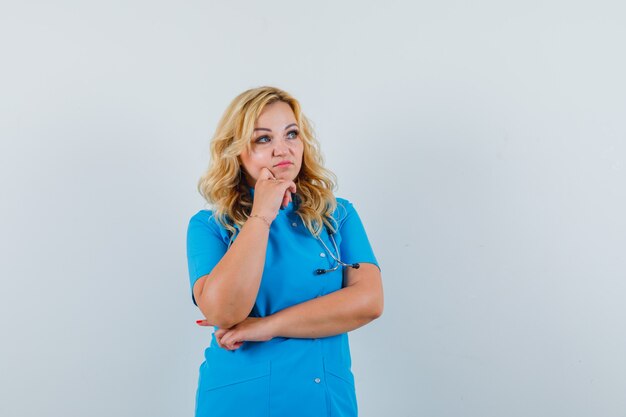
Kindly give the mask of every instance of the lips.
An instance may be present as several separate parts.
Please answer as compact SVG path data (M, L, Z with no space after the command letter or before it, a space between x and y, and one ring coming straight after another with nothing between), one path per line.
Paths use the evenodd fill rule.
M293 164L289 161L283 161L274 166L277 167L289 165L291 165Z

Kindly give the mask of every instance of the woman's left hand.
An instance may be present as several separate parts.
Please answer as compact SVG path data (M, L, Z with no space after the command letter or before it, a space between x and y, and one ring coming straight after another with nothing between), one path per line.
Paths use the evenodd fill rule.
M268 325L267 318L261 317L247 317L244 321L228 329L219 329L214 332L217 343L222 348L229 350L235 350L242 346L244 341L269 341L274 337ZM206 320L200 320L196 323L201 326L211 326Z

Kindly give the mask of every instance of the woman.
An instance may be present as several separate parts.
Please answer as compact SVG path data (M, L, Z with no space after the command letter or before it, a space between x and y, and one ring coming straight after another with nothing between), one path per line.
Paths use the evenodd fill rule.
M347 332L363 326L383 314L383 297L380 270L357 212L348 200L333 197L334 175L324 168L319 146L297 100L284 91L271 87L260 87L243 92L233 100L221 118L211 144L211 165L199 183L199 190L214 210L201 210L190 219L187 235L187 251L192 299L206 318L199 325L215 326L210 345L204 352L205 360L200 366L195 416L232 417L357 416L357 405Z

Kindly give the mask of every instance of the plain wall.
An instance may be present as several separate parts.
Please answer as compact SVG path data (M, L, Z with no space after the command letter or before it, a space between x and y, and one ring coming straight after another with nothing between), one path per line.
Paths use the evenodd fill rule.
M211 331L194 324L201 314L191 301L185 250L186 228L190 217L205 206L195 187L208 162L208 142L227 103L244 89L275 84L296 96L314 125L329 169L339 177L338 196L351 199L362 218L383 272L386 308L381 318L349 334L361 416L495 417L562 416L625 416L626 219L626 58L624 53L626 5L618 1L443 1L434 2L148 1L72 2L4 2L0 10L0 96L1 274L0 414L4 416L192 416L198 371Z

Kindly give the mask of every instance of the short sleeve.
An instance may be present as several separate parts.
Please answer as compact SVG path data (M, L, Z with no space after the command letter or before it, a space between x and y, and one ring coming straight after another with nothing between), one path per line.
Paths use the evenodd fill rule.
M199 212L191 218L188 226L186 246L188 266L192 299L193 303L197 306L193 292L193 287L196 281L201 277L210 273L227 251L227 246L219 227L209 210L204 210Z
M380 266L375 256L362 222L357 212L352 203L345 199L337 198L338 210L339 232L341 236L341 242L339 246L342 261L346 263L359 263L359 262L376 264L380 271Z

